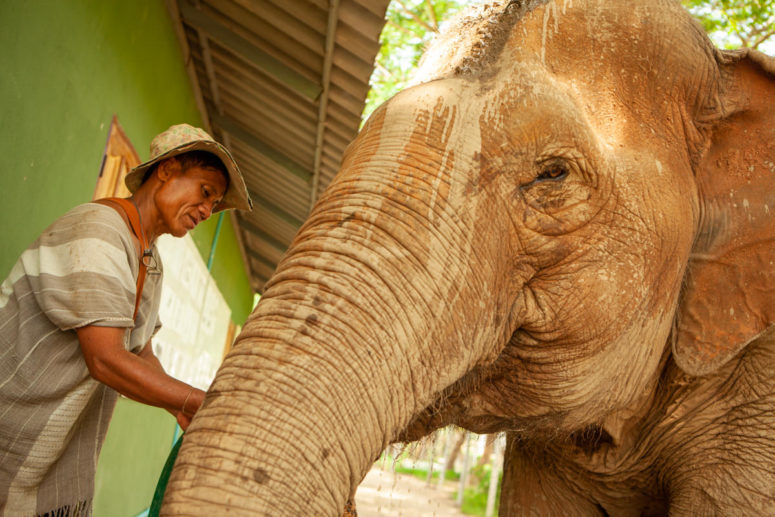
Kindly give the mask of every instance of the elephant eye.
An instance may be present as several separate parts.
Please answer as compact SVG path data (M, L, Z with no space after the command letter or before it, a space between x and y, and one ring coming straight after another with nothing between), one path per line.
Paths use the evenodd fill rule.
M568 176L569 172L567 167L564 163L552 162L545 165L536 179L537 181L556 180L561 180Z
M559 235L578 229L589 221L600 209L605 196L597 195L599 191L598 182L603 176L590 160L579 150L572 143L548 147L539 155L531 168L529 176L525 174L526 183L519 185L519 197L523 202L522 220L527 227L545 235Z

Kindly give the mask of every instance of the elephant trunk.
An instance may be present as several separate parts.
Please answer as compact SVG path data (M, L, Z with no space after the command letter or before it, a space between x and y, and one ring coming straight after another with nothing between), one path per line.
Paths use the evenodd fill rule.
M334 508L343 508L347 493L334 487L356 487L368 467L385 445L396 416L405 412L410 394L387 389L387 378L401 372L389 372L387 359L374 344L385 341L382 332L357 330L365 321L375 326L374 317L350 301L330 302L331 296L320 293L312 304L301 294L306 287L303 281L286 283L284 294L263 300L256 316L246 326L236 346L224 363L185 439L166 495L163 515L219 515L225 506L236 515L335 515ZM240 481L225 485L227 479Z
M217 375L204 404L187 433L165 497L163 515L213 515L226 506L234 515L337 515L382 450L446 388L479 363L493 360L514 329L503 321L506 311L497 298L481 295L497 290L487 282L497 277L498 266L478 259L493 256L474 242L475 229L467 227L454 206L427 206L434 187L426 180L410 193L401 190L406 181L386 183L384 171L351 175L341 172L300 232Z

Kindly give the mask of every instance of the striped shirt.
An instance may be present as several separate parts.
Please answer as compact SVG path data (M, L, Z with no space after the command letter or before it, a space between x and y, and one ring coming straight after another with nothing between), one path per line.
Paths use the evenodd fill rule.
M0 516L57 515L90 515L97 459L118 394L90 376L74 329L88 325L126 328L123 347L134 353L139 352L160 326L158 316L162 275L148 272L136 321L132 317L134 311L139 260L131 232L117 210L100 204L88 203L72 209L46 229L20 257L0 287ZM155 245L153 251L160 273L161 264Z

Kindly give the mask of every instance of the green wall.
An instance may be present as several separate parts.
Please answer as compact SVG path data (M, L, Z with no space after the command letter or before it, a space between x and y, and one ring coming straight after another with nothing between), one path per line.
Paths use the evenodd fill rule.
M128 399L121 397L118 402L112 419L107 437L100 454L96 479L96 490L93 508L95 517L134 517L149 507L158 479L174 440L176 423L173 417L163 410L146 406Z
M0 280L4 279L19 255L51 221L75 205L91 200L112 116L116 115L143 160L148 157L148 146L153 136L175 123L187 122L200 127L201 123L172 23L162 0L0 0L0 132L0 218L3 224L3 244L0 248ZM118 404L99 463L94 517L133 517L150 503L154 486L172 441L174 418L162 411L122 399ZM221 232L212 273L231 309L234 321L242 325L251 307L253 297L231 225L226 219ZM206 261L215 227L215 217L192 234Z
M4 0L0 5L0 68L3 72L0 81L2 136L0 143L4 171L0 180L0 204L6 229L12 227L0 252L0 272L7 273L18 255L51 221L76 204L91 200L111 118L115 113L143 159L147 156L149 139L172 124L182 121L199 124L201 120L195 106L171 23L161 0L126 1L84 0Z
M220 232L218 236L211 273L216 280L219 288L229 302L232 313L232 318L235 323L242 325L253 308L253 295L250 291L248 277L242 260L236 235L229 214L224 213ZM216 231L219 214L215 214L208 220L200 224L193 235L193 239L206 264L209 257ZM247 290L249 294L228 298L226 293L241 293Z
M50 222L76 204L91 200L112 116L116 115L143 160L147 158L151 138L174 123L186 122L200 126L202 122L194 100L173 26L162 0L3 0L0 4L0 119L0 154L4 157L0 179L0 204L5 238L0 250L0 279L6 276L18 256ZM242 325L249 311L252 295L231 224L224 225L212 274L232 308L234 321ZM214 221L192 233L206 261L214 227Z

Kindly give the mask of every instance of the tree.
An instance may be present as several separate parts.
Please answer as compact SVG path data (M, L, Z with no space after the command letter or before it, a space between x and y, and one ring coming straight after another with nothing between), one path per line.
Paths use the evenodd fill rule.
M700 21L707 32L716 45L726 48L748 47L760 50L767 42L775 42L775 1L771 0L682 0L683 5Z
M375 61L375 68L370 81L372 87L369 93L362 118L366 119L373 110L406 86L411 79L411 75L427 45L442 27L444 21L448 20L463 8L480 0L392 0L386 14L386 23L380 38L381 48Z
M461 429L459 433L458 432L458 437L450 452L444 467L445 471L448 470L453 470L458 457L467 436L467 432Z
M486 435L485 446L482 454L479 458L476 465L477 467L481 467L489 464L490 462L494 447L494 443L498 436L497 432L496 434L490 434Z

